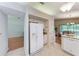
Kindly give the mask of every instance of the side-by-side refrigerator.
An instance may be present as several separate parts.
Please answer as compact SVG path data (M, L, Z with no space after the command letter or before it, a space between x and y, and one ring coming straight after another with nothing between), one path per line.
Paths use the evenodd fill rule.
M38 51L42 48L43 48L43 24L37 23L30 23L30 35L29 48L29 53L32 54Z

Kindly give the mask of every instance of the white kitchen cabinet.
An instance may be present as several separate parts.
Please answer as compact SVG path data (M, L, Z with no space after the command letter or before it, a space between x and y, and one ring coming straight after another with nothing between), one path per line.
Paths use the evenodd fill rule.
M30 54L33 54L34 53L43 47L43 24L37 23L30 23Z
M61 42L62 40L61 45L62 49L63 49L68 52L72 54L73 55L79 56L79 40L73 38L63 37L62 38Z
M74 40L73 43L74 41L73 48L72 50L74 55L79 56L79 40Z
M70 52L71 52L72 44L72 42L68 39L70 38L63 37L61 44L62 42L62 48L67 51Z

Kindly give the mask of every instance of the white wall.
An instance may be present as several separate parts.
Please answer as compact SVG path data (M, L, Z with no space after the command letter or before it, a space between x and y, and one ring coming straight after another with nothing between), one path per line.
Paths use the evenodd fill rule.
M7 53L8 49L8 38L7 34L8 30L7 32L8 25L7 22L8 24L7 19L7 15L3 14L5 13L0 12L0 33L2 33L2 35L0 35L0 55L5 55Z
M8 15L8 36L9 38L13 37L17 37L24 36L24 18L11 15Z
M27 5L26 13L24 21L24 46L25 54L28 55L29 55L29 19L28 14L29 16L28 11L28 7Z
M26 6L25 9L23 6L16 4L16 1L15 3L9 2L1 2L0 5L0 11L4 12L7 14L8 14L20 17L24 17L25 15ZM5 12L5 11L6 11L7 12Z
M1 1L0 6L4 6L3 7L12 9L17 10L21 12L25 12L26 10L26 6L21 5L15 2L2 2Z
M28 7L29 11L27 12L31 15L37 16L43 18L47 19L51 19L53 17L51 16L39 11L40 10L37 10L31 7Z

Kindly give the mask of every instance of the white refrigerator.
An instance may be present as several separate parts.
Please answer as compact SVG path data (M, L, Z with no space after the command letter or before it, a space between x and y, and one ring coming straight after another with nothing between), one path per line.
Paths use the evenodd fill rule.
M30 46L30 54L32 54L41 49L42 47L43 49L43 24L37 23L30 23L30 42L29 40Z

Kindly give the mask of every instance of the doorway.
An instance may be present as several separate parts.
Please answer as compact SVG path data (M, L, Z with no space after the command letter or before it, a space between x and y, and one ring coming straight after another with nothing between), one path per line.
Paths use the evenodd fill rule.
M61 20L56 20L56 18L54 22L55 28L55 43L59 44L60 46L61 44L61 37L60 28L59 21Z
M9 51L15 50L21 48L25 47L24 46L24 19L21 17L16 16L12 15L8 15L8 45Z
M55 31L56 43L61 44L61 36L60 32L59 32L57 27L55 27Z

